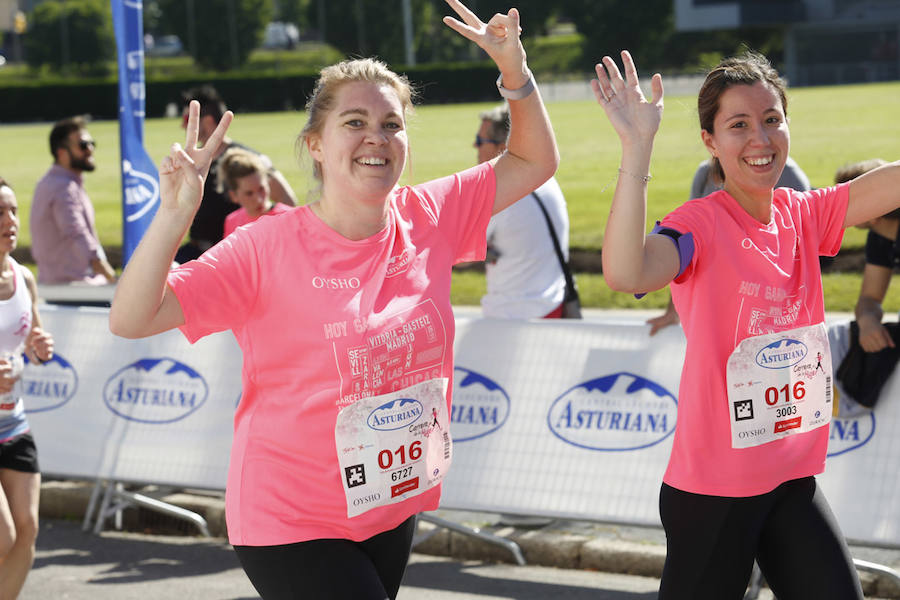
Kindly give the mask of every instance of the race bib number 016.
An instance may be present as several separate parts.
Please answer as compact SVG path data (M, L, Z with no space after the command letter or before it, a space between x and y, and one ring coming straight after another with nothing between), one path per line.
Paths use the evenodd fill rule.
M733 448L748 448L818 428L829 423L832 412L832 377L830 349L825 326L821 324L743 339L727 361L727 382Z
M448 379L443 378L426 381L393 393L362 399L342 409L337 416L335 437L341 474L347 501L348 519L377 507L400 502L434 487L442 480L451 463L452 445L446 398Z

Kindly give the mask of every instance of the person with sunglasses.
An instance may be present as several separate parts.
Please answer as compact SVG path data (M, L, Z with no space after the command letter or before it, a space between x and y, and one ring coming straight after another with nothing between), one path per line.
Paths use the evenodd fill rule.
M96 143L88 131L84 117L69 117L56 123L51 130L49 141L54 163L36 186L30 213L31 250L38 269L38 284L82 283L96 285L114 283L117 277L101 245L96 229L94 208L84 187L82 173L95 171L96 166L94 154Z
M487 229L486 293L481 300L483 314L488 317L521 319L534 318L560 318L566 291L566 280L554 247L554 239L548 229L551 225L564 259L568 262L569 223L565 198L554 176L537 189L508 208L492 216ZM505 104L480 113L481 124L474 142L479 164L492 160L506 151L510 127L509 107Z

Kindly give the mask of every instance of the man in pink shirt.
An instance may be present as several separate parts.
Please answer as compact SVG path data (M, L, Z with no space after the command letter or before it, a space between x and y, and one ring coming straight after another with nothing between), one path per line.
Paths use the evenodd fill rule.
M94 209L83 185L82 172L92 172L96 167L94 159L95 142L87 131L85 119L78 117L70 117L57 122L50 133L50 150L55 162L38 183L35 190L30 215L30 228L32 240L32 254L38 266L38 282L42 284L83 283L98 285L113 283L117 276L108 261L96 233Z

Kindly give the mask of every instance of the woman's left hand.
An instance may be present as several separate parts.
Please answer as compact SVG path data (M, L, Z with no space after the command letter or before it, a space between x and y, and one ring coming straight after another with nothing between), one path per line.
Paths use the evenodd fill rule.
M486 24L458 0L445 0L463 21L447 16L443 17L443 22L463 36L475 43L486 52L497 65L504 77L505 86L514 90L528 81L525 64L526 55L519 38L521 30L519 14L517 8L511 8L506 15L496 13ZM521 81L517 76L521 73ZM507 85L507 77L511 78Z

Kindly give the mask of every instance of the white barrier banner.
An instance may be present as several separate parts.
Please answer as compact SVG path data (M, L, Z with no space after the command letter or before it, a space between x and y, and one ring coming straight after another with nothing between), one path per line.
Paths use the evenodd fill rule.
M651 338L642 322L552 321L530 322L458 317L452 422L454 441L453 465L445 481L442 506L450 508L592 520L659 525L657 500L677 418L677 395L685 344L681 328L667 328ZM45 365L27 365L20 386L38 446L43 472L57 476L108 479L195 488L224 489L227 474L233 413L240 396L241 354L231 333L214 334L190 346L177 330L142 340L125 340L108 333L108 309L47 306L41 307L46 327L56 338L57 357ZM832 419L827 470L819 479L846 536L856 541L900 545L900 435L900 381L895 374L885 384L877 409ZM846 322L829 326L829 336L846 331Z
M675 405L685 344L681 328L667 328L651 338L644 323L564 321L519 322L484 319L457 319L456 368L452 430L454 437L454 465L445 482L441 505L452 508L593 520L659 525L658 492L669 454L676 417ZM846 536L855 541L900 545L900 434L900 380L895 374L885 383L876 411L861 410L854 416L839 416L832 420L826 472L818 478ZM847 321L830 325L830 333L846 334Z
M45 305L40 308L45 327L55 337L56 356L45 365L28 365L19 385L37 444L43 473L71 477L98 478L198 488L224 489L231 445L233 412L241 394L241 364L239 348L230 332L212 335L191 346L178 330L140 340L128 340L111 335L108 328L108 309L57 307Z

